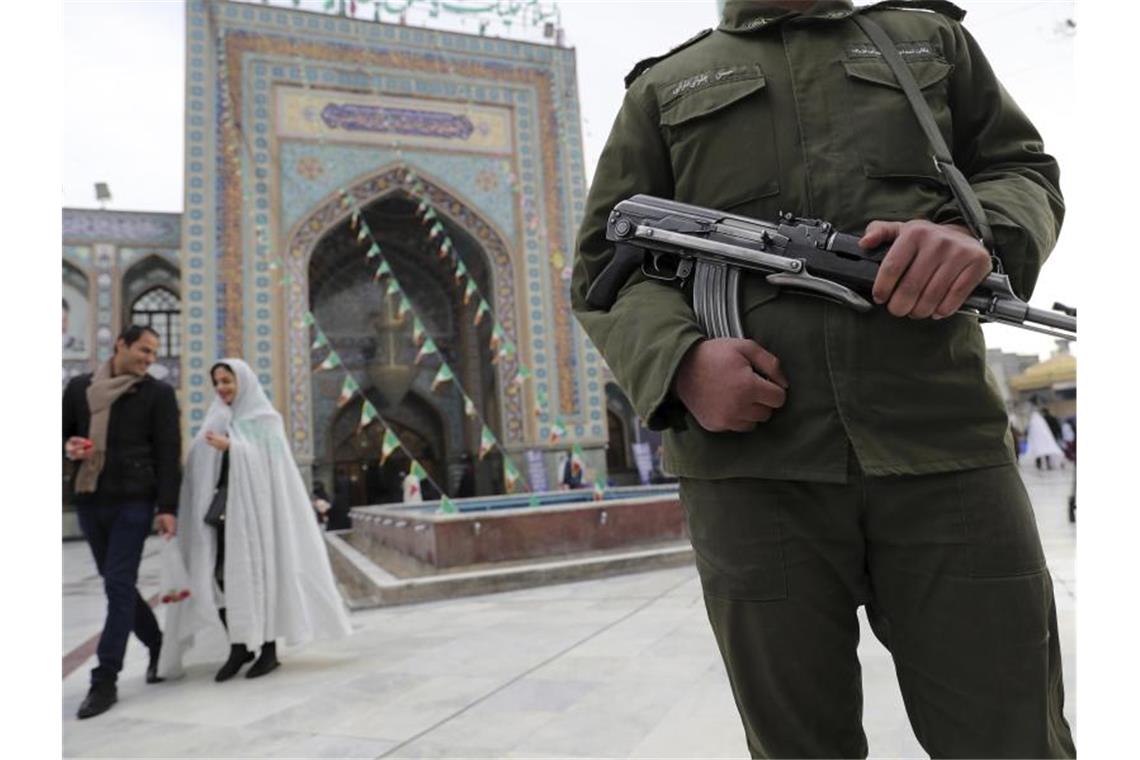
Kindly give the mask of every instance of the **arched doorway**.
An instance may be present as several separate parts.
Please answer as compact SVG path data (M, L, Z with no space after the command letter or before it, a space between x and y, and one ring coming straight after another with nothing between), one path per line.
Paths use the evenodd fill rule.
M160 344L158 359L151 369L151 373L176 387L180 385L181 353L181 319L180 280L177 268L159 256L151 255L131 266L123 276L121 296L122 313L120 324L142 324L158 331Z
M482 424L465 415L463 398L453 382L430 389L439 361L433 357L416 364L418 346L413 338L413 314L418 318L478 411L498 436L499 407L496 370L490 359L490 319L474 325L475 303L464 303L464 286L447 260L440 258L417 212L418 201L402 189L394 189L361 206L361 219L372 233L413 311L400 314L399 300L374 278L380 259L366 256L372 241L360 241L357 227L347 218L329 229L315 244L307 268L309 308L343 364L361 386L361 393L342 409L336 407L343 375L340 371L314 373L311 380L314 439L314 477L348 490L351 505L399 499L398 474L409 467L408 453L416 458L443 492L454 496L464 467L464 452L476 453ZM440 216L457 254L482 293L494 292L488 260L479 242L457 223ZM379 462L384 427L378 423L358 431L362 399L367 397L411 452L397 452L382 467ZM488 460L476 468L476 493L489 493L494 480Z

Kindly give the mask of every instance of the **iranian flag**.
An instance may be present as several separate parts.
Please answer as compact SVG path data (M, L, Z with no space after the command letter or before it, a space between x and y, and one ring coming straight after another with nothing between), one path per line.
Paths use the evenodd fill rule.
M572 466L576 464L585 473L585 469L584 452L580 444L575 443L571 449L571 462Z
M421 345L424 341L426 334L424 325L418 317L415 317L413 321L413 339L416 345Z
M414 361L418 364L423 357L432 354L438 353L438 350L433 340L429 336L424 342L416 356Z
M474 318L474 325L479 325L484 315L489 314L490 312L489 306L485 300L481 298L480 303Z
M402 319L411 308L411 304L405 296L402 293L397 310L397 317Z
M338 397L337 402L338 408L343 406L350 401L359 389L358 385L351 375L346 374L341 391Z
M386 290L386 295L393 296L401 293L400 287L396 279L394 277L390 279Z
M472 298L478 293L477 285L473 279L468 279L464 294L464 305L468 304Z
M360 421L357 428L358 432L366 427L376 420L379 416L378 412L372 404L366 398L362 405L362 409Z
M462 278L468 275L468 271L463 261L461 259L457 265L455 271L455 279L457 284L462 281Z
M378 281L387 276L391 276L392 272L388 263L385 259L379 265L374 275L374 280Z
M445 231L443 225L439 222L435 220L429 231L429 239L433 240L438 237L443 235Z
M603 500L606 486L604 478L600 473L594 481L593 500Z
M329 346L329 341L323 332L318 329L317 336L312 345L313 350L324 348Z
M565 436L567 432L562 418L558 416L555 420L550 430L550 434L549 439L551 443L557 442L560 439Z
M512 381L513 384L521 387L526 380L532 377L532 373L527 366L520 362L518 366L518 370Z
M509 458L504 457L504 476L507 492L513 492L515 486L518 482L520 478L519 472L513 463Z
M485 425L483 425L478 453L479 460L483 459L486 455L496 445L496 440L490 429Z
M373 258L381 255L381 250L379 246L374 241L370 247L367 253L367 258Z
M357 242L361 242L370 235L370 230L366 222L361 222L359 231L357 235Z
M464 410L467 417L474 419L479 415L474 404L470 398L464 395Z
M445 514L454 514L459 511L453 501L445 495L441 495L440 504L437 512Z
M317 371L333 369L342 366L342 363L338 354L333 350L329 355L316 369Z
M391 429L386 429L382 442L381 457L380 461L382 465L386 460L396 449L400 448L400 443L398 439Z
M549 405L549 401L544 391L540 389L536 392L536 400L534 410L535 415L538 417L544 417L546 413L546 409Z
M440 246L438 254L440 258L446 258L453 250L453 245L451 240L449 237L445 237Z
M314 315L310 311L306 311L302 316L302 321L304 325L310 327L315 325L316 321Z
M414 476L417 480L422 482L424 480L428 478L427 472L417 460L413 460L410 470L410 474Z
M360 211L358 207L354 207L351 216L351 228L355 229L360 219Z
M431 386L432 391L435 391L438 385L452 381L454 376L449 366L445 363L440 367L432 381Z
M502 343L506 337L505 333L500 325L496 323L493 329L489 342L490 351L497 353Z

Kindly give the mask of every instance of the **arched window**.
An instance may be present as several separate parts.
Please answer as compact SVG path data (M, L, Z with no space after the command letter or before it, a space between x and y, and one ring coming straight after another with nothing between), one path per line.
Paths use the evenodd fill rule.
M180 303L178 296L162 286L149 289L136 299L131 308L131 323L152 327L160 336L159 357L176 357L180 356L181 340Z

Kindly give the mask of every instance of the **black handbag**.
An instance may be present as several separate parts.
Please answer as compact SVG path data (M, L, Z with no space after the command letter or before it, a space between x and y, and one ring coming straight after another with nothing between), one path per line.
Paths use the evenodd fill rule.
M215 528L223 527L225 518L227 495L227 487L223 485L218 487L215 491L204 519L205 523Z
M229 454L228 450L223 453L221 469L217 485L208 509L204 517L204 522L212 527L220 529L224 525L226 509L228 476Z

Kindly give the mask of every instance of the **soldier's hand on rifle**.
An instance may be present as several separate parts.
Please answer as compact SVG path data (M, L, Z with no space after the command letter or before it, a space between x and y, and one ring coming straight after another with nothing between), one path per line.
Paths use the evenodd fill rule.
M775 410L784 405L788 383L780 368L778 359L751 339L717 338L699 341L687 352L678 369L674 385L674 392L701 426L711 432L729 431L744 432L753 430L757 423L767 421Z
M940 225L924 220L913 220L906 222L872 221L859 242L861 247L869 249L893 241L880 266L872 291L875 303L884 304L892 315L919 319L931 317L940 319L954 314L992 269L991 258L984 246L964 226L953 224Z

